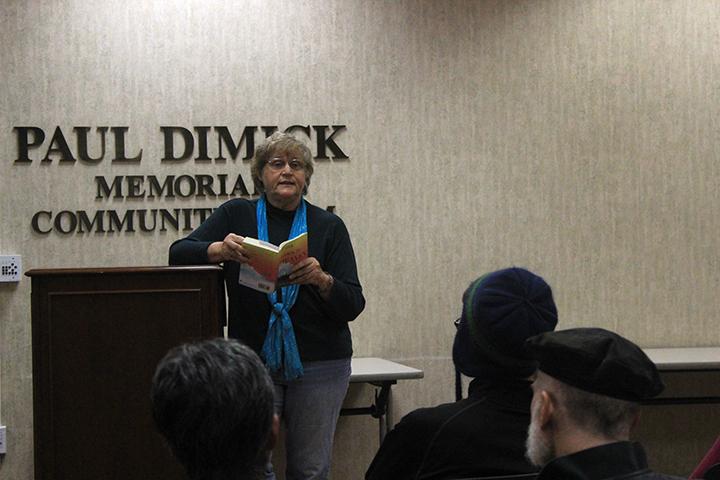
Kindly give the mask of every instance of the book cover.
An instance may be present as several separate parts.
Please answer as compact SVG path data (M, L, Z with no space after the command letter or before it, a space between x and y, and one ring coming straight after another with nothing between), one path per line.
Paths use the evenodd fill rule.
M294 265L308 257L307 233L303 233L292 239L286 241L277 246L273 244L246 236L242 244L249 259L249 263L241 264L238 280L240 284L262 292L268 293L290 283L288 277Z

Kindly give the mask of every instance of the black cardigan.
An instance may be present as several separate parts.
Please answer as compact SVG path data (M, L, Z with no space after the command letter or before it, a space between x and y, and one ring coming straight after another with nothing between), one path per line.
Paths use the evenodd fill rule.
M328 300L323 300L314 286L302 285L295 303L289 313L292 320L301 360L312 361L346 358L352 356L352 345L348 322L354 320L364 309L365 301L358 277L354 254L347 229L339 217L307 202L308 255L316 258L323 269L334 277L334 283ZM230 233L257 238L256 200L234 199L222 204L190 236L172 243L169 253L169 263L173 265L208 264L207 249L211 243L222 240ZM228 331L230 337L239 339L259 353L264 342L270 311L267 295L238 284L239 263L226 261L223 266L229 300ZM267 210L269 241L277 245L288 238L294 213L275 208L267 202Z

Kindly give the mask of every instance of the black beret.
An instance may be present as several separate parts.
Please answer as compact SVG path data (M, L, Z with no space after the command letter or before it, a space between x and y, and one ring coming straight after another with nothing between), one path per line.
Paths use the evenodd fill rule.
M638 346L626 339L612 332L599 328L578 328L540 334L528 339L525 347L531 355L538 360L539 370L567 384L582 390L615 398L636 402L657 396L664 388L656 366Z
M473 282L463 294L463 308L453 346L453 360L459 371L470 377L491 376L506 376L527 377L535 371L536 363L524 349L525 340L534 335L553 330L558 320L557 311L550 286L540 277L525 269L513 267L486 274Z

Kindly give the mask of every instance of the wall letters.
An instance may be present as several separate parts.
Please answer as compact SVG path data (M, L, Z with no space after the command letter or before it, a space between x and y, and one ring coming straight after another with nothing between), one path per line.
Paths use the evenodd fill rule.
M13 163L19 167L35 164L50 165L72 165L94 167L95 201L118 202L144 200L171 202L180 199L195 199L244 197L249 198L259 196L250 179L238 174L230 176L226 173L206 174L176 173L164 176L127 174L108 177L97 174L97 167L104 164L136 166L151 161L145 154L140 137L127 126L92 126L55 127L51 133L38 126L14 126L17 145L17 156ZM35 233L46 235L53 233L65 236L82 234L151 232L172 230L186 232L195 228L211 214L212 208L133 208L122 210L107 208L96 210L55 208L37 211L30 220L30 226ZM153 160L162 165L184 165L189 161L208 165L225 164L228 160L248 162L253 158L257 142L279 130L278 126L253 125L240 127L218 126L159 126L163 156ZM310 144L314 160L349 160L348 156L338 143L338 137L348 128L344 125L310 125L294 124L283 130Z
M143 149L136 146L137 139L130 139L129 126L97 126L91 136L92 126L72 126L72 134L66 135L60 126L56 127L50 140L46 142L47 134L42 128L35 126L15 126L14 130L17 143L17 157L13 163L24 164L40 159L42 163L62 162L71 163L79 161L86 164L97 164L105 160L115 163L140 164L143 158ZM192 159L196 162L222 162L227 160L226 153L234 161L243 152L242 161L253 158L257 137L262 131L263 139L278 130L278 126L247 126L232 130L226 126L195 126L190 129L180 126L160 126L164 154L160 161L180 163ZM299 137L306 136L313 146L315 160L333 159L344 160L349 158L335 140L336 135L345 130L345 125L292 125L284 130ZM109 142L113 144L112 156L106 160ZM90 155L90 150L98 152L96 156ZM328 157L328 150L333 156Z

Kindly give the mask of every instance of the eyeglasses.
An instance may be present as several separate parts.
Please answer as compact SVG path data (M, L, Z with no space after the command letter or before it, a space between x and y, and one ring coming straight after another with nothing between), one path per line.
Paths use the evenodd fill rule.
M304 162L294 158L287 161L281 158L272 158L266 163L270 168L275 171L279 171L284 170L286 165L289 165L292 171L297 171L301 170L305 168Z

